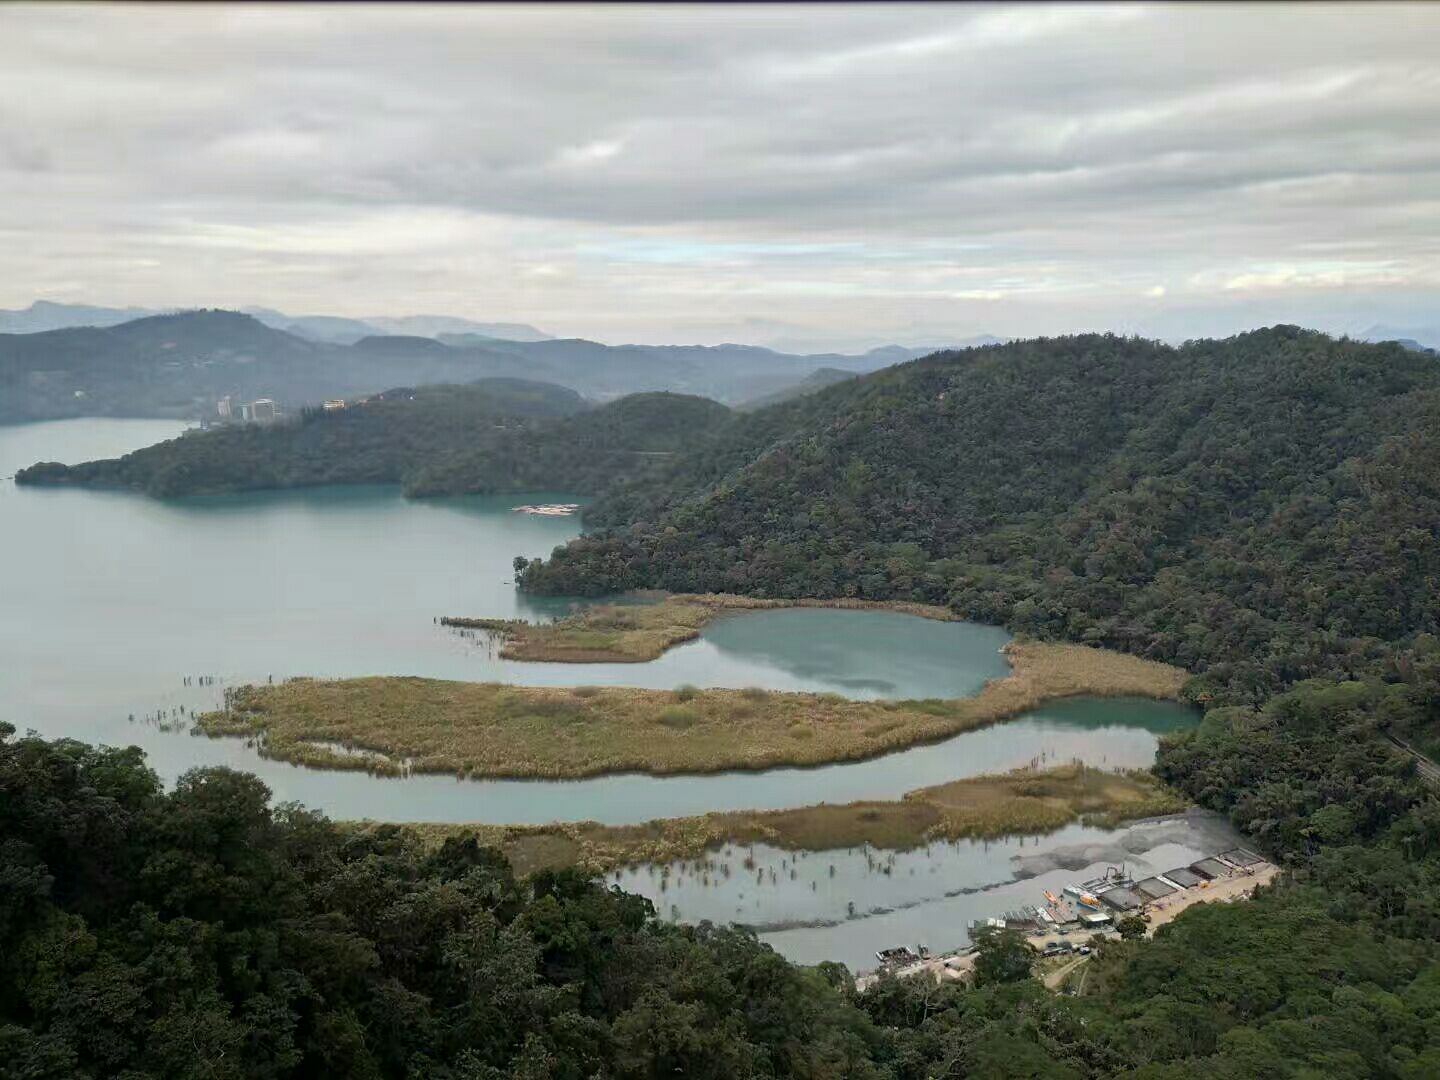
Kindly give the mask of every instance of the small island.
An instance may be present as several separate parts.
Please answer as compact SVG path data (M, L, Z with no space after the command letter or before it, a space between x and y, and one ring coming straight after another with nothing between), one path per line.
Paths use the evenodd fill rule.
M537 825L415 824L409 826L433 845L457 836L500 849L519 873L574 866L592 874L604 874L625 866L696 858L725 843L762 843L791 850L826 851L866 844L891 851L912 849L931 842L1048 833L1077 821L1106 827L1182 811L1189 801L1143 769L1119 772L1071 764L1048 769L1021 769L1002 774L971 777L909 792L903 798L769 811L741 811L656 820L633 826L609 826L588 822ZM381 826L352 822L348 827L363 831Z
M616 687L528 687L410 677L375 677L334 680L297 679L282 684L236 688L227 694L226 709L198 716L197 730L210 736L252 736L264 756L322 768L357 769L380 774L447 773L462 777L571 779L630 771L659 775L817 765L870 758L994 723L1055 699L1085 695L1175 699L1188 675L1179 668L1081 645L1015 641L1003 648L1012 673L989 682L974 696L952 700L857 701L830 694L682 687L672 691Z

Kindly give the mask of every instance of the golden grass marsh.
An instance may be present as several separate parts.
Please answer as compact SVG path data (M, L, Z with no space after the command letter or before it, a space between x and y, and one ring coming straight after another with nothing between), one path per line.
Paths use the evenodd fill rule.
M196 729L211 736L253 736L264 756L323 768L358 769L384 774L449 773L460 777L573 778L634 771L659 775L814 765L864 759L994 723L1052 700L1077 695L1175 698L1187 675L1180 669L1118 653L1070 644L1010 642L1003 650L1012 668L1008 676L990 681L974 696L957 700L851 701L833 695L721 689L664 691L617 687L523 687L407 677L374 677L327 681L300 679L277 685L242 687L228 693L226 709L197 717Z
M941 621L957 621L958 617L947 608L911 603L853 600L765 600L729 594L674 594L650 603L603 604L585 607L551 623L536 623L520 620L447 616L441 619L443 625L491 632L501 639L500 657L511 660L583 663L652 661L674 646L696 638L705 625L724 614L757 609L807 607L893 611Z
M1177 812L1187 803L1146 771L1110 772L1074 764L1045 770L1022 769L1005 774L969 778L911 792L900 800L814 806L780 811L714 813L695 817L658 820L635 826L604 826L592 822L526 826L420 824L408 826L436 845L449 837L475 837L480 843L501 849L520 874L573 865L599 875L624 866L695 858L724 843L764 843L792 850L824 851L867 844L889 850L907 850L935 840L975 839L1048 832L1078 820L1113 827L1129 820ZM361 822L355 829L385 828Z

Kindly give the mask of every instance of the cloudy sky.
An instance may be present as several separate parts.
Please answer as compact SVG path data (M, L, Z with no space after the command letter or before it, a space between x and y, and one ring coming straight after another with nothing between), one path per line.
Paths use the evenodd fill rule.
M743 341L808 345L931 344L978 332L1019 335L1096 327L1182 337L1286 320L1354 332L1373 322L1440 322L1440 5L1326 6L521 7L0 7L0 307L24 306L34 299L157 306L273 306L294 314L451 313L615 341Z

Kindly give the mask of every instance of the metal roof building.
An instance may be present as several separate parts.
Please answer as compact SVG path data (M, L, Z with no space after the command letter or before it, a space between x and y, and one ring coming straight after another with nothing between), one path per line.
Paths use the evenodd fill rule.
M1099 898L1104 904L1117 910L1129 910L1140 907L1146 902L1148 898L1137 893L1126 887L1120 886L1105 891Z
M1224 864L1213 858L1206 858L1191 864L1190 869L1205 878L1212 879L1228 877L1232 870Z
M1158 899L1176 892L1173 886L1163 881L1158 876L1147 878L1138 882L1135 887L1136 891L1142 894L1148 899Z
M1182 867L1164 872L1162 876L1185 888L1190 888L1199 884L1204 878L1187 868Z

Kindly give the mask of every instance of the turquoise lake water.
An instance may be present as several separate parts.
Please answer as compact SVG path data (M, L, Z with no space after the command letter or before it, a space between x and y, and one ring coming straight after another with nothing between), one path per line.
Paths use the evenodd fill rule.
M802 609L748 613L717 620L700 637L647 664L528 664L500 661L488 639L440 628L435 619L446 614L548 618L569 609L566 601L525 597L509 579L514 555L541 556L579 533L578 520L512 513L521 503L571 501L564 493L406 501L394 488L335 488L161 501L130 493L21 488L6 480L0 488L0 714L19 728L112 744L138 744L167 781L196 765L225 764L259 773L280 799L297 799L339 817L427 821L538 822L561 819L623 823L723 809L770 808L895 796L921 785L1043 761L1136 766L1151 762L1158 735L1194 721L1189 710L1154 702L1081 700L1055 703L1015 721L867 762L808 769L682 777L615 776L575 782L463 781L436 776L395 779L305 769L264 760L244 741L199 739L186 733L189 713L217 705L225 686L302 675L325 677L396 674L548 685L617 684L667 688L684 684L836 692L851 697L952 697L966 695L1008 670L999 651L1009 636L995 627L930 621L892 613ZM84 420L0 427L0 478L39 459L72 462L117 454L179 433L181 424L136 420Z

